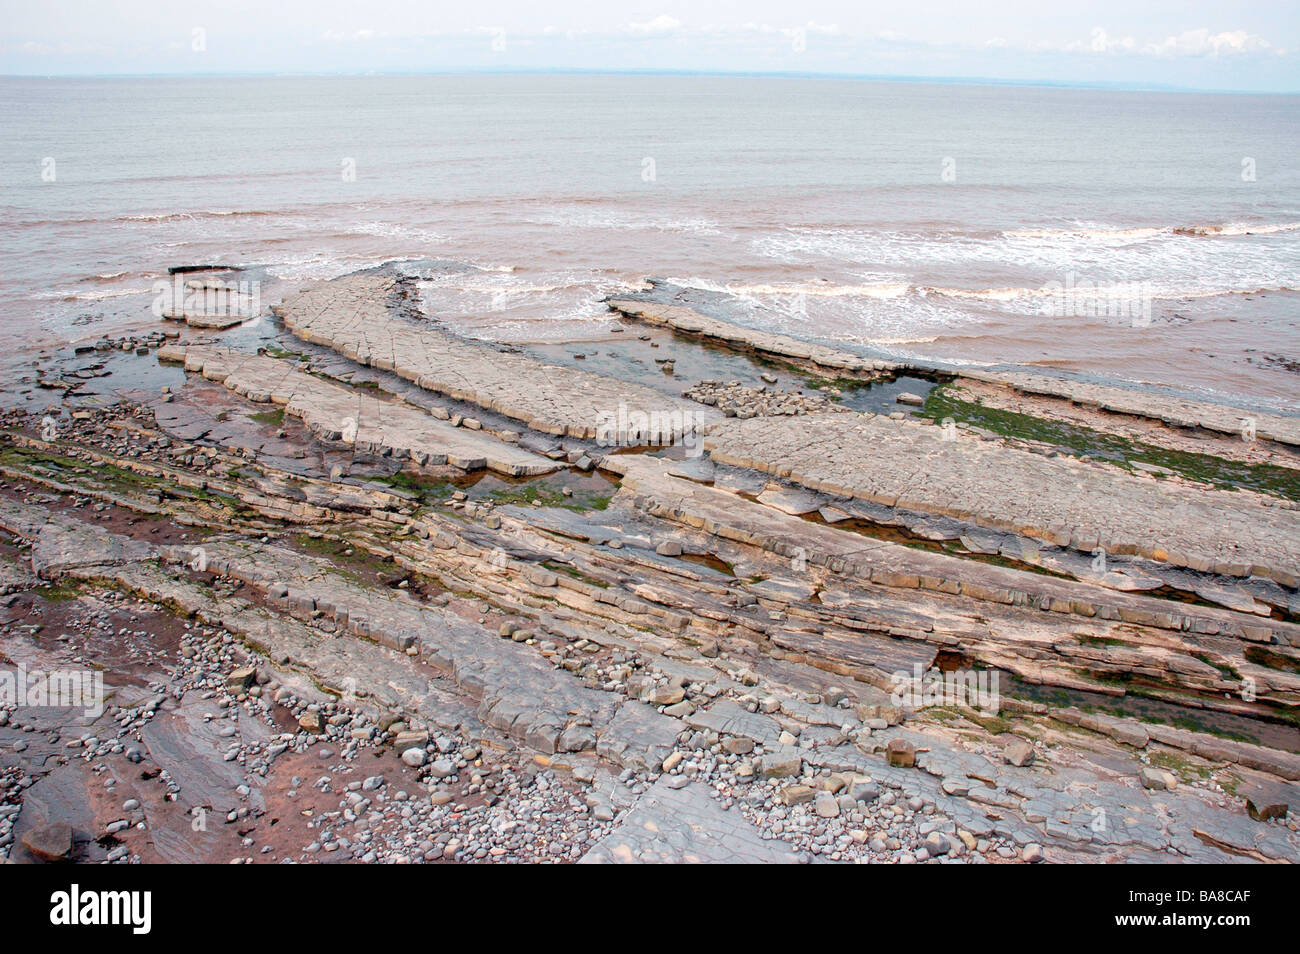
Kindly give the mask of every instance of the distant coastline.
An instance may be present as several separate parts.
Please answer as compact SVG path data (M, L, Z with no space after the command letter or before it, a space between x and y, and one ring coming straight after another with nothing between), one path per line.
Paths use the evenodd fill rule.
M633 68L627 69L537 68L467 68L457 69L341 70L254 70L199 72L172 72L0 73L0 81L15 80L161 79L318 78L501 76L591 76L706 77L772 79L801 79L903 84L1041 88L1046 89L1205 94L1281 97L1300 96L1300 89L1274 90L1185 86L1159 83L1052 80L1043 78L1016 78L985 76L916 75L814 71L780 71Z

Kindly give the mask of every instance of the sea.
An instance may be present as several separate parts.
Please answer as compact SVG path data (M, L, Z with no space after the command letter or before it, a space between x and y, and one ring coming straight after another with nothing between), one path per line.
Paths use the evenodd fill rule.
M1300 413L1300 97L787 76L548 73L396 76L298 76L0 79L0 369L18 367L66 345L160 326L153 307L169 267L205 263L236 265L269 303L311 282L394 261L419 279L428 315L465 336L526 345L599 338L612 324L605 298L632 293L684 303L732 321L873 355L955 367L1018 368Z

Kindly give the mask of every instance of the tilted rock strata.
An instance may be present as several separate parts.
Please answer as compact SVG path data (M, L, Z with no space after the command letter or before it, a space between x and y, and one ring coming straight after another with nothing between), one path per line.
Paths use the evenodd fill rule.
M1009 387L1024 393L1054 397L1114 413L1145 418L1181 428L1202 428L1224 434L1269 440L1300 447L1300 416L1289 416L1236 408L1231 406L1023 372L990 372L965 368L957 376ZM702 314L688 307L625 299L609 299L608 306L621 314L653 325L670 327L684 334L703 337L720 343L819 369L844 372L882 371L895 372L914 370L924 373L936 370L916 361L884 361L866 358L841 350L805 342L788 336L757 331Z
M611 299L606 302L612 309L650 324L668 327L683 334L698 336L802 365L839 373L859 374L868 378L878 372L895 370L901 366L896 363L867 358L836 349L803 341L786 335L757 331L707 316L686 307L625 299Z
M789 559L784 595L775 577L750 589L814 626L792 625L770 633L774 643L814 661L829 660L891 672L930 662L917 656L913 640L960 652L1040 682L1084 687L1086 682L1070 675L1076 666L1101 672L1140 674L1151 680L1207 692L1231 691L1239 687L1203 658L1211 658L1262 685L1271 700L1288 705L1300 703L1300 675L1255 664L1245 656L1248 646L1273 644L1291 655L1300 644L1300 626L1225 610L1163 600L918 549L811 523L723 490L671 477L661 462L645 458L620 458L608 462L624 473L623 490L646 512L744 545L760 547ZM816 607L799 598L798 576L807 575L806 565L825 567L836 576L823 579ZM891 640L871 640L870 632L888 633Z
M218 616L284 663L320 673L323 681L408 716L457 729L490 746L500 730L564 762L562 738L581 748L596 743L598 755L658 779L641 795L620 796L627 811L612 832L591 846L588 861L664 861L786 860L788 848L772 832L800 832L798 818L764 808L774 794L793 802L806 787L826 816L863 814L879 797L883 831L894 803L904 799L910 812L927 807L917 823L940 837L916 840L941 853L975 851L980 844L999 843L1001 858L1016 858L1022 845L1047 844L1049 852L1174 851L1192 860L1223 861L1235 854L1274 859L1296 858L1295 834L1208 804L1192 792L1154 792L1095 776L1095 768L1054 761L1046 777L1034 767L1009 766L957 746L942 736L896 725L864 733L857 746L845 744L831 726L858 721L858 713L803 701L771 680L763 691L778 692L777 718L742 707L726 695L679 719L632 700L586 689L560 669L541 665L536 649L506 641L397 595L368 594L331 573L326 563L258 544L210 541L212 561L206 571L251 583L282 616L270 616L240 599L221 607L197 585L164 569L184 566L188 549L159 547L144 561L123 541L94 542L105 535L78 531L69 521L42 522L28 508L0 507L0 526L40 536L48 572L107 581L209 618ZM438 615L427 650L435 665L441 657L459 685L480 697L484 722L421 678L403 657L383 647L400 645L410 611ZM1245 765L1262 765L1294 778L1296 758L1171 730L1167 742ZM700 747L716 736L754 743L761 778L738 780L726 765L710 765ZM1149 744L1132 722L1079 715L1072 722L1133 747ZM895 739L916 749L916 768L894 768L880 760L879 751ZM332 637L320 628L353 617L374 623L367 631L345 627L360 639ZM731 812L716 803L715 783L741 798ZM797 748L782 744L779 732L800 727L807 744ZM1089 827L1097 804L1116 816L1112 827ZM682 771L684 754L696 767L696 782ZM513 718L499 726L495 714L505 705ZM872 852L895 855L883 837ZM1208 830L1215 838L1207 845L1197 835ZM557 721L570 727L556 736Z
M587 439L605 438L612 444L671 443L718 415L691 402L669 397L655 390L587 372L548 365L529 356L496 350L446 334L430 324L417 325L391 315L386 302L395 289L396 279L384 276L360 276L333 281L286 299L277 309L288 329L304 340L331 348L359 363L394 372L424 388L501 413L543 433Z
M452 426L413 406L372 397L296 370L290 363L265 356L243 354L223 348L193 346L162 348L162 358L184 361L187 369L219 383L250 400L283 406L287 415L301 419L314 433L331 440L341 440L369 453L411 458L419 463L447 463L466 470L488 469L512 476L540 475L559 469L557 463L478 432Z
M813 489L900 508L945 515L1088 552L1135 554L1179 566L1237 577L1256 574L1293 588L1300 583L1300 512L1284 504L1264 505L1262 498L1130 475L1107 466L1060 457L1049 458L966 436L944 441L942 429L866 416L824 415L812 426L802 419L760 418L736 422L705 437L705 447L714 461L759 470Z
M1247 439L1259 438L1300 447L1300 418L1183 399L1149 392L1142 392L1021 372L996 372L966 371L962 376L1005 386L1024 393L1062 398L1077 404L1096 407L1109 412L1159 420L1171 426L1183 428L1200 428Z

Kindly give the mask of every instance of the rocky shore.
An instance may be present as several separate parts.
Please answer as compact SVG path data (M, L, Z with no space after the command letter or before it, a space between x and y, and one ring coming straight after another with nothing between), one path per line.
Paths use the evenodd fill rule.
M591 342L583 354L647 352L605 374L458 337L421 309L418 284L382 268L315 285L280 301L255 329L198 320L101 351L49 356L29 385L7 392L0 427L0 673L80 673L102 679L102 707L46 704L38 694L0 696L0 857L23 862L851 862L855 863L1292 862L1300 859L1300 421L1277 414L1024 375L904 367L733 325L679 306L624 298L609 302L628 332ZM918 380L879 414L854 404L905 376ZM717 376L682 376L706 360Z

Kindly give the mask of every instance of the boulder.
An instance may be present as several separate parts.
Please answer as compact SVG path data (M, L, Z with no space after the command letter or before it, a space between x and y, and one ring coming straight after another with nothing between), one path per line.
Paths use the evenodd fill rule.
M806 785L797 784L788 786L782 790L779 797L782 803L787 806L794 806L812 801L816 794L816 790Z
M24 835L21 840L24 847L35 857L44 862L57 862L69 860L73 849L73 830L68 824L59 822L35 829Z
M946 854L951 850L951 845L946 836L939 832L935 831L926 836L922 845L928 852L931 857L937 857L941 855Z
M802 772L803 764L802 754L797 750L790 748L779 748L771 752L765 753L758 761L758 771L762 778L785 778L797 776Z
M321 713L317 711L307 711L298 720L299 726L305 731L316 734L322 734L325 730L325 723Z
M893 739L886 745L886 757L889 765L896 767L914 767L916 752L913 744L903 739Z
M814 802L814 813L821 818L834 818L840 816L840 806L838 801L832 793L825 791L817 792Z
M1140 772L1140 779L1144 788L1151 790L1160 791L1172 789L1176 786L1176 780L1172 773L1145 765Z
M1034 759L1034 750L1032 744L1026 740L1017 738L1005 746L1003 752L1003 757L1006 762L1014 766L1026 766L1032 763Z
M684 691L681 687L663 686L652 688L645 699L653 705L672 705L682 701L684 697Z
M226 679L226 686L229 691L238 693L244 691L250 687L256 679L257 671L255 667L241 667L230 672Z

